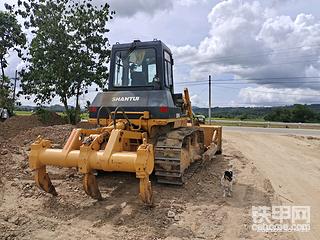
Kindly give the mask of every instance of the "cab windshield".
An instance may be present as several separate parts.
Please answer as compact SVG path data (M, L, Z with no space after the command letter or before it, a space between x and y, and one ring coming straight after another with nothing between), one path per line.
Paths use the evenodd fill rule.
M155 49L130 49L123 51L117 51L115 55L115 73L113 81L113 86L118 87L144 86L154 86L154 80L157 74L156 58L156 54Z

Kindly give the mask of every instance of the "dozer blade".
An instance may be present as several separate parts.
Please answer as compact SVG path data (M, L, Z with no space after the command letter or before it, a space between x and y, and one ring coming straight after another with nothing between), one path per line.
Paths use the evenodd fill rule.
M99 200L103 200L97 183L96 178L92 173L88 173L84 175L83 183L84 189L87 195L91 196L94 199Z
M44 167L40 168L35 170L35 176L34 174L36 184L37 186L46 192L52 194L53 196L57 196L58 195L56 191L54 186L53 186L49 176L47 172L46 174L46 168Z

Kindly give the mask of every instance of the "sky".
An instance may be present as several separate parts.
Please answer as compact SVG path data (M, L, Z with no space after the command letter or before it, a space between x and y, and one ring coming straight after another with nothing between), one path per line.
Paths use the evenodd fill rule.
M135 38L144 41L159 39L171 48L175 62L174 70L175 92L181 92L183 88L188 87L191 95L193 105L200 107L208 107L208 76L212 75L212 88L213 106L268 106L287 105L297 103L304 103L309 104L320 103L320 15L319 0L266 0L262 1L246 0L229 0L223 1L211 0L109 0L110 8L116 11L115 18L108 23L110 44L132 42ZM15 68L21 68L24 64L12 53L9 58L9 66L6 70L6 75L13 76ZM81 97L82 102L93 99L97 92L91 91L86 95ZM32 105L26 99L20 99L23 104ZM104 2L100 0L92 0L98 4ZM13 0L5 1L11 5ZM54 104L60 102L55 98ZM0 10L4 9L1 3Z

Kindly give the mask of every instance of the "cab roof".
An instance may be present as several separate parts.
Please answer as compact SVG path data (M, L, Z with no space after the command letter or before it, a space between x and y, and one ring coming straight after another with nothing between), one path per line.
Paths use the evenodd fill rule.
M140 40L134 40L133 42L129 43L117 43L112 46L112 50L117 50L128 49L131 47L136 46L137 48L142 47L161 47L165 50L169 52L171 55L171 51L161 40L157 40L141 42Z

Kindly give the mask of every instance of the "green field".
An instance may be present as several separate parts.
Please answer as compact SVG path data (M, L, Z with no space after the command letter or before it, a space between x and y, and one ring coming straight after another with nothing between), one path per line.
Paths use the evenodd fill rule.
M29 111L14 111L14 114L18 116L29 116L33 114L33 112ZM81 113L80 115L81 119L89 119L89 114L85 112L86 113ZM56 112L57 114L61 116L65 116L66 114L63 112Z
M81 113L80 116L81 119L88 120L89 118L89 113L85 112L86 113Z
M29 111L14 111L14 114L20 116L28 116L32 115L33 112Z
M262 122L267 122L262 118L252 118L248 119L232 118L210 118L214 121L215 120L219 120L234 121L247 121ZM209 118L206 118L206 121L209 121Z

